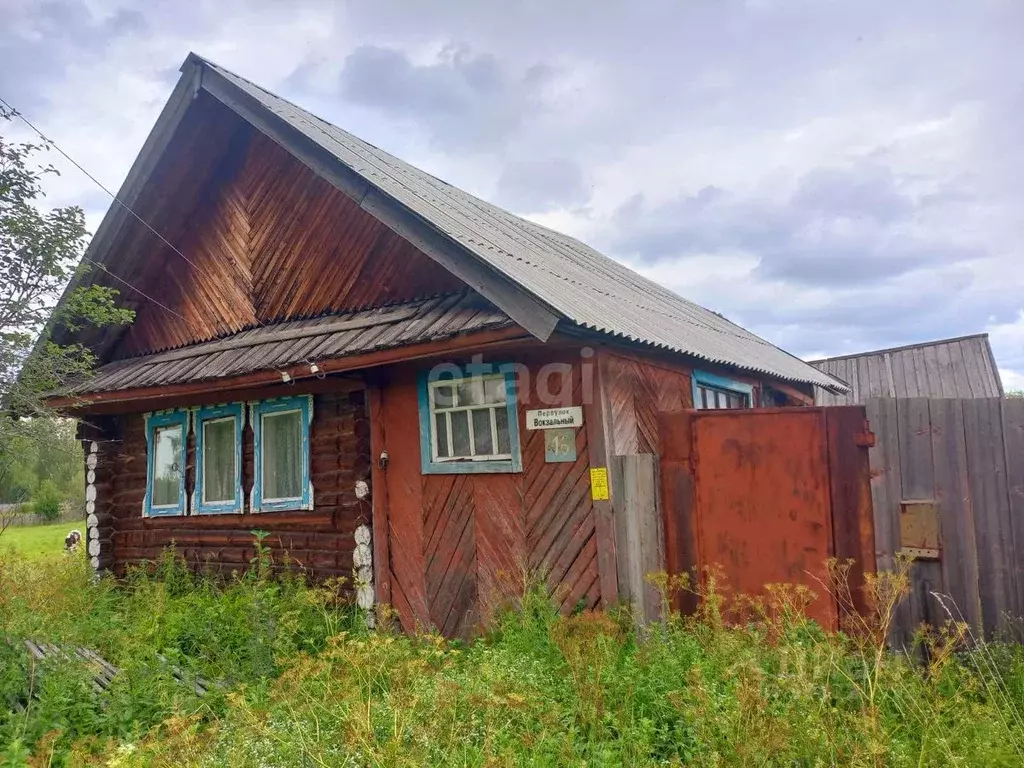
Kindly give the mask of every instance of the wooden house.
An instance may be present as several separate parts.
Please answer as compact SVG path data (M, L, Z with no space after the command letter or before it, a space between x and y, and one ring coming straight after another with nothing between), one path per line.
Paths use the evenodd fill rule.
M215 64L190 54L174 91L84 258L93 269L77 281L116 286L137 317L130 327L49 331L55 342L88 344L101 362L94 375L52 402L80 418L87 462L88 550L95 567L121 573L131 564L153 559L172 541L190 562L229 570L245 568L253 554L252 529L269 531L266 543L316 576L355 576L360 604L391 603L405 627L432 626L447 634L464 634L520 586L523 571L543 573L564 609L615 602L617 586L607 467L612 454L658 453L657 411L812 403L814 385L842 390L841 383L714 313L695 305L569 237L508 213L423 172Z

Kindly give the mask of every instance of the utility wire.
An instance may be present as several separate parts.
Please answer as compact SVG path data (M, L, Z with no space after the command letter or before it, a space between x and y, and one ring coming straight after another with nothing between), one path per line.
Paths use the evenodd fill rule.
M164 304L146 293L129 282L112 272L103 264L83 255L83 260L89 262L97 267L114 279L118 281L169 313L174 315L187 323L187 319L179 313Z
M39 136L46 144L54 149L95 184L115 202L126 210L164 243L195 269L200 272L202 271L196 264L165 238L154 228L112 192L60 147L56 142L49 138L10 103L0 96L0 102Z

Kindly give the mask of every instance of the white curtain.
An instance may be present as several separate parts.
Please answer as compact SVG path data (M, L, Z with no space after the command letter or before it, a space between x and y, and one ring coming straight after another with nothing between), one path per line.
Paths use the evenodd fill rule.
M302 496L302 412L296 411L284 413L264 415L262 424L263 482L262 496L266 499L298 498Z

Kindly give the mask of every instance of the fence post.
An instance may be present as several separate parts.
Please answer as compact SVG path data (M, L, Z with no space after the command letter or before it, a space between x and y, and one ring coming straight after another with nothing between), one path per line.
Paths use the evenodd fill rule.
M613 456L611 464L619 597L630 603L638 622L647 623L662 618L661 594L644 579L647 574L666 571L663 522L660 509L658 456L650 454Z

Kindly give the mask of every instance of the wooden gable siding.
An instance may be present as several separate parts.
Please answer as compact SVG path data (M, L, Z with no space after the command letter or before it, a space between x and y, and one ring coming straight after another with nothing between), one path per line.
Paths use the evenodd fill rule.
M370 502L357 500L353 489L357 480L369 481L369 426L364 389L349 393L315 395L311 433L311 479L314 490L314 510L250 514L249 497L253 482L253 447L251 423L243 430L243 485L245 514L195 515L144 518L141 513L146 484L146 446L144 417L140 414L108 418L103 435L85 433L87 443L98 438L95 511L100 542L100 567L122 576L129 566L155 561L172 542L190 565L224 572L247 569L254 554L253 529L271 532L264 544L272 548L276 563L283 563L284 555L316 577L351 576L355 528L370 521ZM194 430L189 433L185 487L190 495L195 481Z
M263 322L312 316L329 311L353 310L460 290L464 284L269 139L241 121L220 104L205 105L214 123L228 122L233 128L214 169L207 166L207 178L201 192L194 181L175 195L192 194L197 200L187 226L173 242L187 258L188 262L152 236L148 248L166 267L135 276L149 292L181 318L152 303L141 306L136 320L120 342L117 357L125 357L209 339ZM175 150L178 165L187 166L198 149L182 138Z
M528 392L519 377L519 425L523 467L520 473L496 474L421 475L416 366L391 368L381 388L383 422L380 442L388 452L386 510L389 551L389 585L392 602L405 629L432 627L448 635L467 636L499 608L522 594L524 574L546 576L548 587L564 612L577 606L596 607L602 598L598 569L599 539L590 488L588 432L585 428L576 431L577 458L573 463L545 463L543 430L525 430L525 411L531 408L584 404L587 419L590 415L578 355L563 351L515 356L531 372ZM567 382L556 375L543 384L535 375L547 363L563 363L571 373ZM555 399L540 399L538 386L548 387Z

